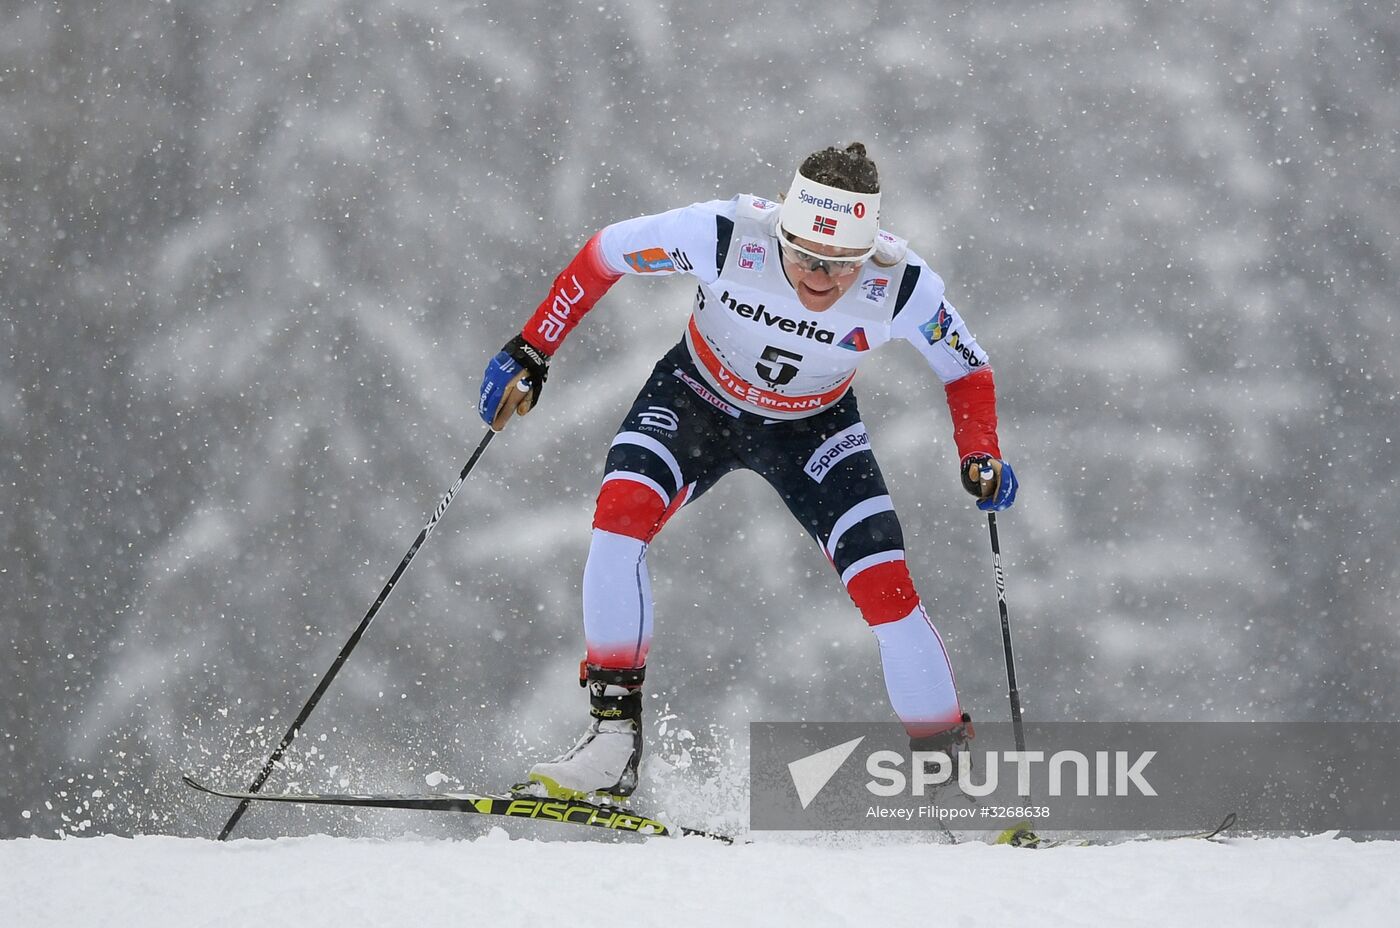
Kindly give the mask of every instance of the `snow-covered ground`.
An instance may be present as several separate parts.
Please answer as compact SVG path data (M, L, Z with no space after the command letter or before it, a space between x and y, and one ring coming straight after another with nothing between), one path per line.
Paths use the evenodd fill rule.
M728 847L704 839L598 842L512 839L500 828L474 840L310 838L229 841L164 837L0 841L0 923L9 926L295 926L299 928L366 926L662 925L673 928L737 925L1167 925L1394 926L1400 907L1400 842L1356 843L1325 838L1143 843L1110 847L1028 850L972 844L953 846L893 843L869 834L825 841L763 836L754 844Z

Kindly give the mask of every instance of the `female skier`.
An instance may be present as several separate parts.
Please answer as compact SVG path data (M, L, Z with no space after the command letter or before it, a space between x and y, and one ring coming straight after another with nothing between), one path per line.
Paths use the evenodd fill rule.
M653 625L646 548L673 514L733 470L744 467L762 475L824 551L878 641L889 699L916 749L957 753L971 735L970 717L961 709L947 655L915 589L905 562L902 532L851 387L859 361L894 338L912 343L944 385L963 484L983 510L1002 510L1014 503L1018 481L999 450L994 379L985 354L945 296L944 282L901 239L879 228L880 192L877 170L861 143L819 151L803 160L781 204L746 194L619 222L596 233L562 272L522 330L486 365L478 412L497 431L536 405L554 352L601 296L622 276L689 274L699 281L683 339L659 361L612 441L598 498L582 588L586 656L580 676L589 691L592 721L571 751L531 768L528 779L556 798L626 797L636 789L642 748L642 687Z

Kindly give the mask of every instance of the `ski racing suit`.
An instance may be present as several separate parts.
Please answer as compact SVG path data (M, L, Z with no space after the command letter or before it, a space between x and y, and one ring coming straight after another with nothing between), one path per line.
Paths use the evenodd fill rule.
M550 356L609 287L624 275L692 275L698 284L683 339L659 361L612 441L595 512L583 594L587 663L614 670L644 667L654 627L646 555L648 545L678 508L698 498L728 471L746 467L764 478L823 550L878 641L891 706L912 737L936 734L960 723L962 714L947 653L918 596L906 565L901 529L851 387L858 363L896 337L913 344L944 384L960 459L980 452L999 458L994 380L986 356L944 294L944 283L901 239L880 230L875 253L847 292L825 312L803 308L783 269L778 237L778 203L745 195L612 224L593 236L560 275L521 333L526 341Z

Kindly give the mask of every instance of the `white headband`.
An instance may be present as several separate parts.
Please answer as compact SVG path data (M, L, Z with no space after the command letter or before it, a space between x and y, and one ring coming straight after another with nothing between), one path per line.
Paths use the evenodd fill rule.
M865 258L874 251L878 227L880 193L859 193L829 186L811 180L797 172L780 211L780 226L790 236L847 249L867 249Z

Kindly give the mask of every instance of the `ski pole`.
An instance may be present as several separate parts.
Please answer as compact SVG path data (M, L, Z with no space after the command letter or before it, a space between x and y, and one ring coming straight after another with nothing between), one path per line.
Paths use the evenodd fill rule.
M319 702L428 536L435 527L496 433L488 427L485 435L461 471L457 479L440 502L404 557L305 704L298 715L247 790L250 794L258 792L311 713ZM243 799L220 831L218 841L226 840L250 805L250 800Z
M1015 671L1011 632L1006 597L1005 574L1002 566L995 512L988 512L988 522L993 559L1004 650L1014 736L1017 750L1025 752L1025 743L1019 693Z

